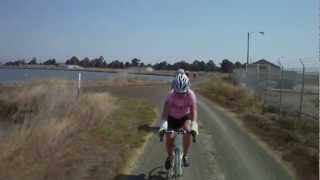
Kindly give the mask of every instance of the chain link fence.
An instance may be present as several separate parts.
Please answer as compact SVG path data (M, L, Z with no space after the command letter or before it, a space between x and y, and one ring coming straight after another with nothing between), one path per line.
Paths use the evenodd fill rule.
M307 117L315 120L319 120L319 74L320 62L315 58L305 58L298 60L293 60L285 59L279 60L276 64L263 60L250 64L245 68L235 69L231 76L233 80L239 83L261 98L266 106L276 112L283 113L288 113L296 115L300 117Z

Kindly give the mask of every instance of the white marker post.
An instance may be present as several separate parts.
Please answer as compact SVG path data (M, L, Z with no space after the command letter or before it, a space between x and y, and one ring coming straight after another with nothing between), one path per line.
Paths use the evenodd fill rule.
M80 95L81 81L81 72L79 72L78 75L78 88L77 95L79 96Z

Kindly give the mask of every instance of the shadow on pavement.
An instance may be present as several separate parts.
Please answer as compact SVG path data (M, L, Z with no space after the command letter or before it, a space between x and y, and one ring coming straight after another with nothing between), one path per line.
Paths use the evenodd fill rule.
M160 166L149 171L148 175L143 174L135 175L123 175L123 174L116 176L115 180L167 180L167 172L163 170L163 168L164 167Z
M146 180L145 174L135 175L121 175L123 174L117 176L116 175L115 180Z

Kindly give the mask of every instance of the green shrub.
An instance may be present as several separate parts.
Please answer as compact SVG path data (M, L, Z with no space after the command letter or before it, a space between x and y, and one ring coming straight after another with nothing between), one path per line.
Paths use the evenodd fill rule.
M263 105L263 112L266 113L278 113L279 112L279 108L274 106L269 105L265 105L264 107Z

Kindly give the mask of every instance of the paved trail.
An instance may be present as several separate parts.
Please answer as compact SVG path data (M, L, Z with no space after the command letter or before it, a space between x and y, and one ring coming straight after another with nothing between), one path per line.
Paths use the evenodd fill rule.
M185 169L183 180L274 180L288 180L292 179L286 170L276 161L262 148L254 140L248 136L244 129L239 126L234 122L234 118L221 108L198 95L198 106L200 127L200 135L197 143L192 145L190 156L191 156L191 167ZM118 179L141 180L159 180L166 179L166 174L163 167L163 163L165 159L165 153L164 145L160 143L157 135L153 135L147 145L143 154L138 160L131 174L127 175L121 175ZM159 106L163 104L163 99L168 91L168 87L132 87L124 90L113 90L112 92L119 95L144 98Z

